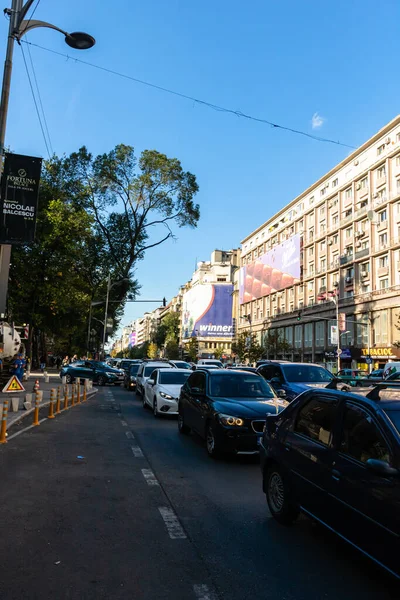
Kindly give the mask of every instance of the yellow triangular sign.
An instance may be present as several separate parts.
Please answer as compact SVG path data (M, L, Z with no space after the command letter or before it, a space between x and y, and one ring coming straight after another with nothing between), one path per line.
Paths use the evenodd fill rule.
M10 392L21 392L25 391L25 389L19 380L15 375L13 375L5 386L2 391L3 393Z

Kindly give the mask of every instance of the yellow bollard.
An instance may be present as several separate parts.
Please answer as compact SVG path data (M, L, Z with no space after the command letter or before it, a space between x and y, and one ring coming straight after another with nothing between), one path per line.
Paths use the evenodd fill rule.
M48 418L51 419L55 418L54 413L55 394L55 390L56 389L52 388L50 394L50 398L49 409Z
M84 403L87 399L87 379L84 379L83 397L83 401Z
M56 414L60 414L61 412L61 388L62 387L58 386L57 391L56 412Z
M39 415L40 399L40 395L39 390L36 390L35 397L35 404L34 415L33 426L38 426L40 425L39 420Z
M80 378L77 378L77 403L81 403L80 394Z
M8 400L4 400L3 403L3 408L1 424L0 437L0 444L4 444L7 443L6 435L7 427L7 422L8 404Z
M75 384L72 384L71 387L71 406L74 406L75 404Z
M64 395L64 410L68 408L69 397L68 396L68 386L69 385L65 384Z

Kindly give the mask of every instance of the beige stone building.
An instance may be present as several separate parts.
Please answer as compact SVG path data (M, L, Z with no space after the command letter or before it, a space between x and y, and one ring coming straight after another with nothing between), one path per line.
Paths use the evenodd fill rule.
M299 277L284 289L264 285L244 295L237 311L238 332L250 326L244 317L250 315L252 330L257 333L261 341L270 328L277 329L294 349L286 358L317 362L334 369L336 363L335 350L339 345L341 352L340 367L365 368L372 358L371 368L377 368L400 355L394 344L400 340L400 116L398 116L364 144L242 241L241 266L252 269L264 254L279 246L284 250L288 240L299 238L300 268ZM339 324L341 328L338 345L332 338L332 327L337 326L336 300L340 315Z

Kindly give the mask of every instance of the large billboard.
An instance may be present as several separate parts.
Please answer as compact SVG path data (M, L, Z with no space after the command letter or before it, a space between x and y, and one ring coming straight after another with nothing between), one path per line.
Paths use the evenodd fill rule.
M269 295L270 293L284 289L291 286L300 281L300 234L296 234L289 239L276 246L253 262L244 266L240 269L239 282L239 300L240 304Z
M133 347L136 345L136 341L137 337L136 331L132 331L129 335L129 347Z
M229 284L198 284L183 295L182 324L182 336L185 340L191 337L221 337L225 338L232 337L233 328L232 323L232 301L233 285Z

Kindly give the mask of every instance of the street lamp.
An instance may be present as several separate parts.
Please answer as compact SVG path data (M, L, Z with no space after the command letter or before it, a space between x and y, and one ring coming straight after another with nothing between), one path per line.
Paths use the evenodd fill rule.
M77 32L69 33L51 24L44 21L25 19L27 13L35 0L27 0L24 6L22 0L12 0L12 4L11 9L6 9L5 12L9 17L9 29L5 63L4 68L1 94L0 115L0 160L2 164L3 158L11 79L14 44L15 40L20 43L23 36L29 31L35 28L42 27L53 29L63 34L68 45L74 49L83 50L93 47L95 43L95 39L88 34L81 32ZM6 306L11 249L11 245L0 245L0 318L6 310Z

